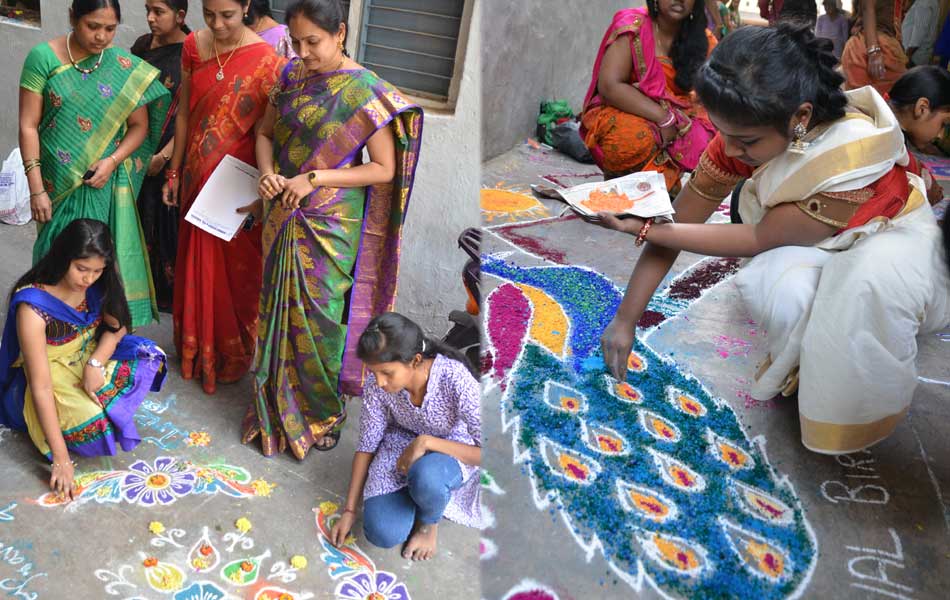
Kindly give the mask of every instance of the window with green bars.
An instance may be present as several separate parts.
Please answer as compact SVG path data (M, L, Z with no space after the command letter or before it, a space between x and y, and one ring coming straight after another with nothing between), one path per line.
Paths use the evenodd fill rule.
M458 63L469 14L466 10L467 0L352 0L342 2L345 13L349 15L350 46L356 60L406 93L448 105L454 104L460 71ZM294 0L271 0L275 18L283 22L283 12Z

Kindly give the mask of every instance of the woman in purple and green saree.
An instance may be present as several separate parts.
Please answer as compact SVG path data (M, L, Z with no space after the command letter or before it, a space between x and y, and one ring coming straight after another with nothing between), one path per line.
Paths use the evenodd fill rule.
M160 390L166 372L164 352L150 340L126 334L131 325L130 312L118 270L114 245L107 225L95 219L75 219L52 241L50 249L13 287L0 347L0 425L27 431L34 444L52 464L52 491L71 497L74 489L72 453L81 456L114 455L118 446L130 452L140 441L133 416L147 393Z
M260 201L247 210L263 211L263 243L264 265L255 371L255 400L244 419L243 438L245 444L260 436L265 456L289 449L301 460L311 447L327 451L335 446L346 415L343 396L362 394L363 366L355 356L356 342L372 317L393 309L401 232L419 152L423 112L389 84L345 56L343 51L346 28L339 0L301 0L287 9L289 28L298 57L285 67L257 135L257 157L261 170ZM369 162L361 163L364 146L368 150Z
M75 218L95 218L108 224L113 237L134 327L146 325L158 317L147 255L135 203L151 159L156 150L171 96L159 79L159 70L112 44L121 15L118 0L73 0L69 15L73 29L69 34L32 48L25 61L20 80L19 142L29 184L33 217L39 225L33 252L34 264L47 253L54 238Z

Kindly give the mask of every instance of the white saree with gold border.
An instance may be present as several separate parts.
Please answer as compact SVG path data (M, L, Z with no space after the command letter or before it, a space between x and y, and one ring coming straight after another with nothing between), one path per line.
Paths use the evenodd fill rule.
M834 454L858 451L889 436L907 412L917 384L917 335L938 330L950 323L950 279L938 228L920 178L908 172L911 194L896 218L876 217L863 225L845 230L811 247L782 247L755 256L739 271L735 281L754 319L766 329L769 353L750 394L765 400L789 388L797 372L802 443L812 451ZM803 156L787 152L757 169L740 191L739 211L744 223L757 223L772 206L794 201L808 214L808 199L827 194L859 191L886 175L895 165L907 166L908 156L900 126L884 100L871 87L848 92L849 114L828 126L816 128L805 138L809 145Z

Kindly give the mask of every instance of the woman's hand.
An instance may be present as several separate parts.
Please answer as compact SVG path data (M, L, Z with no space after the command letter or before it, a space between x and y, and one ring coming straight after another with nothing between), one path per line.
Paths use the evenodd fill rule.
M599 212L597 221L592 221L604 228L637 236L644 224L644 220L636 217L628 216L621 219L617 215L606 212Z
M159 154L154 154L151 159L147 172L147 176L155 176L159 174L162 170L167 162L163 156Z
M178 197L179 191L178 178L167 179L162 187L162 203L169 207L174 207L178 206Z
M270 173L260 178L258 191L260 198L268 201L272 200L274 196L284 191L288 179L274 173Z
M30 200L32 217L36 222L45 223L51 220L52 212L51 202L48 193L44 191L37 195L31 196Z
M416 437L403 452L397 461L396 468L399 473L407 474L412 465L420 458L426 454L427 450L426 445L428 436L423 434Z
M867 64L867 70L869 77L873 80L880 80L884 78L886 74L886 69L883 54L880 50L868 55Z
M74 467L68 453L64 456L53 456L52 472L50 482L50 487L51 491L61 497L65 497L69 500L73 500L76 487L74 476Z
M943 200L944 196L943 188L938 181L934 179L928 169L924 168L922 171L922 177L924 181L928 199L931 206L935 205Z
M354 512L346 509L331 529L329 541L338 548L344 545L346 540L350 533L355 522L356 517Z
M624 382L627 369L627 363L634 344L636 323L631 323L616 314L601 336L601 343L605 364L613 377Z
M315 190L310 181L308 174L304 173L285 180L282 194L280 197L280 201L283 206L288 209L297 209L300 205L300 201L305 198Z
M250 214L254 220L259 222L261 220L263 211L263 201L259 198L250 204L236 209L236 212L240 214Z
M670 145L677 138L678 134L678 130L675 123L660 129L662 144L664 148Z
M110 157L107 157L92 164L89 169L94 174L89 179L85 181L85 184L96 189L102 189L107 184L118 164L116 160Z
M87 362L84 369L82 382L82 386L84 390L91 399L98 404L101 404L96 393L105 385L105 374L103 369L93 366Z

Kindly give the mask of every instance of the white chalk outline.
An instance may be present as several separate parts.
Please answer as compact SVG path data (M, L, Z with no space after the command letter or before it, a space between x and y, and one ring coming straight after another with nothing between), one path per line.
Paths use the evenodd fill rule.
M775 542L741 527L722 516L717 519L731 548L736 555L745 570L754 576L774 584L779 584L789 579L790 573L794 572L794 561L788 551ZM773 577L762 571L751 566L737 544L732 531L737 532L744 537L755 541L761 544L769 546L783 555L784 561L782 574L777 577Z
M641 407L638 411L638 420L643 430L650 435L661 442L672 443L678 443L682 438L682 433L679 427L664 417L654 412ZM662 421L666 426L672 430L675 435L674 438L668 438L656 432L654 428L648 425L646 418Z
M616 492L623 508L628 512L640 515L644 518L657 523L664 523L678 518L679 514L679 509L676 503L657 490L646 486L631 483L618 478L616 479ZM634 491L647 496L653 496L662 502L668 507L668 511L666 515L656 515L646 512L635 506L629 496L630 491Z
M741 482L734 478L729 478L730 488L740 507L745 513L755 518L771 524L775 524L784 526L788 526L794 523L794 510L783 501L770 494L769 494L758 488ZM773 518L768 516L753 505L745 495L750 493L759 496L774 504L782 510L783 514L780 518Z
M507 409L507 396L512 386L508 385L504 390L499 404L502 433L511 433L513 465L525 464L533 500L537 510L545 511L554 503L569 534L582 551L586 562L590 563L598 549L611 571L638 593L642 592L645 583L664 600L673 600L677 598L666 591L648 574L640 555L636 560L636 574L632 574L620 568L613 559L607 557L604 547L596 533L586 540L574 525L573 520L560 504L560 493L556 490L548 491L543 498L540 494L540 486L531 464L531 449L520 449L521 419L519 414L509 415ZM679 374L702 389L718 408L730 410L747 440L758 448L771 478L776 487L787 489L794 499L796 513L801 515L801 522L815 551L797 586L786 596L786 600L799 600L808 588L817 568L820 549L817 537L806 516L795 488L787 474L779 475L768 459L765 436L761 434L750 438L734 409L724 400L712 394L705 385L691 373L678 370ZM582 265L561 265L526 251L493 231L494 227L484 227L483 230L516 250L485 254L500 259L520 253L541 261L544 268L571 268L587 271L604 277L602 273ZM728 281L732 277L728 277L700 293L699 297L689 302L690 307L711 291ZM508 372L514 372L523 358L527 345L522 342L522 347ZM654 327L644 331L640 338L643 345L652 350L647 338L658 328ZM658 353L654 349L654 354L664 364L675 367L675 361ZM703 259L674 278L671 283L698 266L707 259ZM484 273L502 282L514 284L503 277ZM489 349L495 350L486 335L484 342ZM686 314L685 310L667 320L677 319ZM554 220L561 217L553 217L534 222ZM524 269L538 268L521 265L518 266ZM618 294L623 291L613 285ZM486 311L485 319L490 318Z
M756 462L753 456L737 443L724 436L716 434L711 428L706 427L706 436L709 447L709 453L719 462L727 466L733 472L737 472L743 470L750 470L754 469ZM718 444L724 444L729 446L744 454L747 460L746 464L740 465L735 465L724 460L720 454Z

